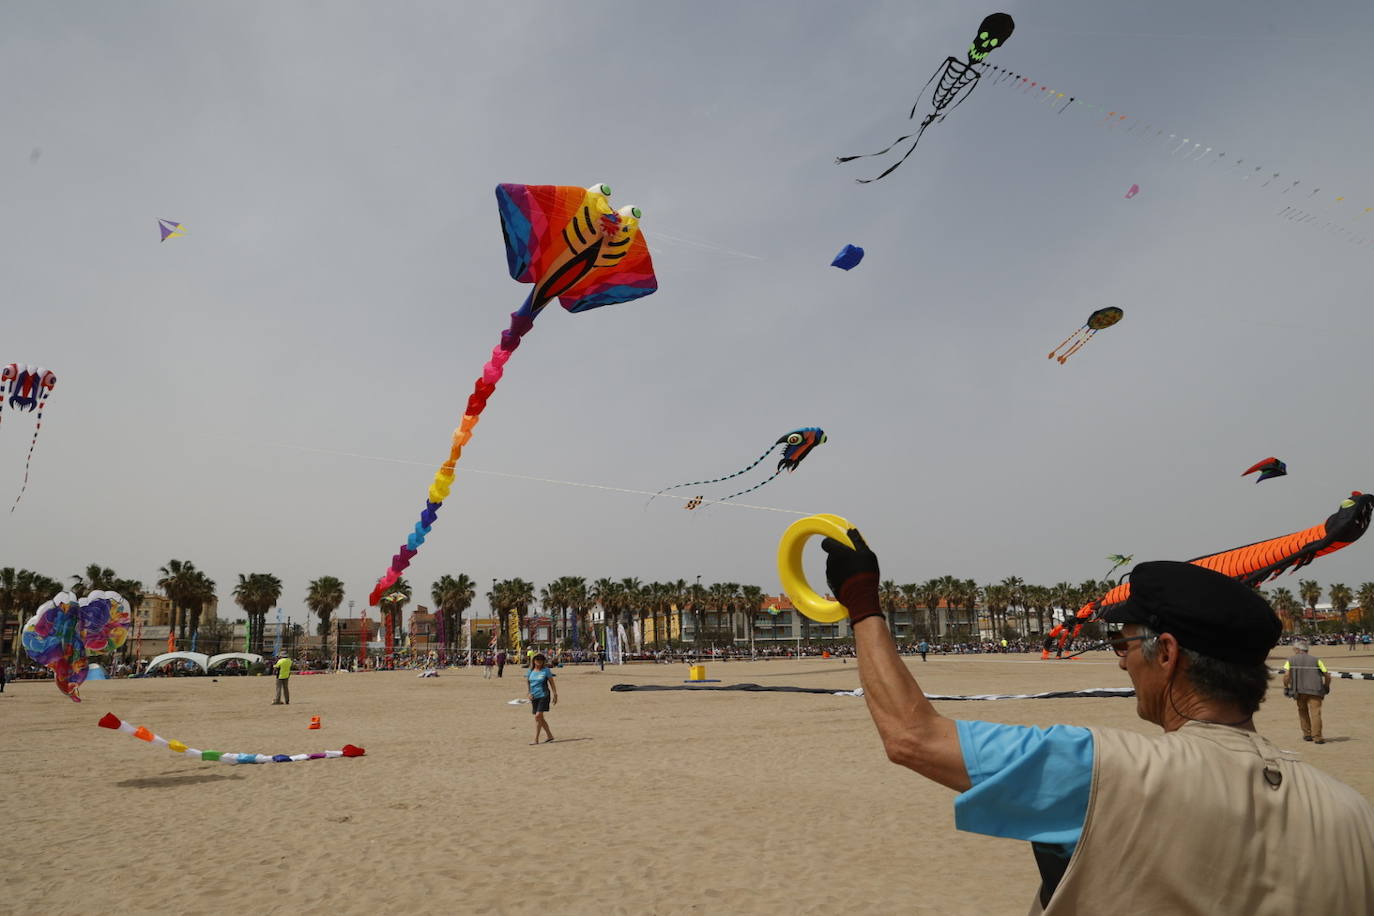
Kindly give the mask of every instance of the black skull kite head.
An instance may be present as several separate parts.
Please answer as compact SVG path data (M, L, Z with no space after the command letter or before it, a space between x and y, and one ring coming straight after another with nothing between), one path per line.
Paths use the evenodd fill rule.
M982 21L977 35L971 44L968 53L968 59L971 64L982 62L992 50L1004 44L1014 31L1014 21L1010 15L1003 13L995 13L988 16Z

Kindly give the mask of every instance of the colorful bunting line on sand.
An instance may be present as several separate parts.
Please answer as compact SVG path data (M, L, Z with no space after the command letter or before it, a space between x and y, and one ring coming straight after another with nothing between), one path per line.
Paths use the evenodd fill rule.
M206 761L216 761L233 764L262 764L276 762L294 762L308 760L364 756L366 751L362 748L347 743L342 749L305 754L287 755L282 754L272 755L233 753L192 748L179 741L165 739L142 726L135 727L111 713L107 713L99 722L99 726L129 734L149 743L166 747L171 751Z

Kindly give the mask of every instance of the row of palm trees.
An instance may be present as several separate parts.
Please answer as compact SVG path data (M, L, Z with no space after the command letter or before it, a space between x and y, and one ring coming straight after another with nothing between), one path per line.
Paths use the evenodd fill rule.
M691 615L695 643L734 642L741 616L751 639L765 595L760 587L730 582L703 585L682 580L643 583L638 578L598 579L564 575L539 588L523 578L494 580L485 597L498 616L498 644L507 648L511 613L523 620L537 603L553 622L553 641L586 646L595 640L589 614L598 607L608 627L638 621L646 634L652 622L653 643L660 647L682 636L673 624L682 612ZM1095 580L1041 587L1014 576L981 587L975 580L944 576L917 583L881 582L879 598L892 629L900 635L935 637L940 631L939 612L945 611L945 634L955 639L977 639L985 621L994 634L1027 636L1046 632L1058 618L1106 592L1114 583ZM204 608L216 598L216 583L190 561L173 559L160 568L157 584L172 606L171 626L181 639L195 642ZM441 644L450 651L459 645L464 616L476 598L476 582L466 574L441 576L430 589ZM240 574L232 596L247 615L250 651L262 653L267 613L278 604L284 586L280 578L270 573ZM32 571L0 567L0 633L11 613L25 616L64 588L61 582ZM92 563L66 587L80 596L95 590L115 590L126 597L136 611L143 597L140 580L119 577L115 570ZM317 633L329 636L333 615L346 598L342 579L326 574L310 582L305 605L318 617ZM1286 586L1262 592L1278 612L1295 621L1320 601L1324 591L1316 580L1298 580L1297 596ZM1374 608L1374 582L1364 582L1355 590L1339 582L1326 589L1334 613L1348 626L1351 607ZM410 584L401 578L382 596L383 632L399 638L404 608L413 595ZM813 623L802 617L802 639L811 640Z

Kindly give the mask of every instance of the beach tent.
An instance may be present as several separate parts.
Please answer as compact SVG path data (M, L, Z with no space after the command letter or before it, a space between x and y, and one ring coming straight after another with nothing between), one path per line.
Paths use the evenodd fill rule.
M246 666L264 662L264 656L253 653L222 653L209 658L206 668L209 672L231 660L237 659L243 661Z
M191 661L203 671L208 671L209 656L202 653L179 651L160 655L151 660L145 672L145 676L152 673L156 669L176 660L182 659Z

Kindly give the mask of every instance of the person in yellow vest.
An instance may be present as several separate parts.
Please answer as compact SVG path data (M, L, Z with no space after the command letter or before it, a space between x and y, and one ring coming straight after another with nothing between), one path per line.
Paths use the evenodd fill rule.
M1283 684L1286 695L1296 700L1300 726L1304 741L1324 744L1322 713L1323 698L1329 693L1331 676L1322 660L1312 657L1309 653L1310 645L1306 639L1293 639L1291 644L1294 654L1283 666Z
M827 538L827 583L847 610L855 637L864 697L889 759L960 793L953 802L956 829L1029 842L1042 879L1030 914L1130 913L1268 916L1298 912L1374 913L1374 808L1356 790L1278 748L1255 731L1253 717L1268 690L1267 656L1280 636L1281 622L1258 592L1225 576L1193 564L1163 561L1138 564L1131 573L1131 597L1103 615L1120 628L1109 641L1135 690L1137 716L1162 728L1162 734L1060 725L1045 728L953 720L937 713L897 651L879 608L879 561L857 530L848 531L853 548Z
M284 654L278 658L273 668L275 676L276 690L276 696L273 705L282 705L284 697L285 705L289 705L289 679L292 667L292 663L289 657Z

